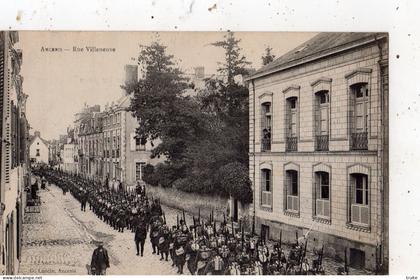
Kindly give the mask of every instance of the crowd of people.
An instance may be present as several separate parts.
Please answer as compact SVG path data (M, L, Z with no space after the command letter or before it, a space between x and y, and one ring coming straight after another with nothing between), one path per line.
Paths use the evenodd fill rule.
M166 218L158 198L148 197L145 186L138 184L133 191L109 188L107 182L102 183L76 175L72 175L52 168L45 168L35 171L38 176L43 177L49 182L61 188L65 195L68 191L80 202L82 211L86 211L86 204L102 220L117 231L122 232L128 230L133 232L137 255L143 256L145 243L149 235L153 253L163 261L167 261L177 268L177 273L182 274L188 270L191 275L291 275L324 274L323 263L323 248L314 251L314 258L309 262L307 254L307 239L297 239L290 250L285 250L281 238L272 246L268 246L264 237L245 232L244 227L236 227L225 219L217 224L212 214L206 220L199 216L193 218L192 224L188 225L184 214L177 217L177 223L171 226L167 224ZM110 265L96 265L97 253L94 262L92 257L92 273L97 274L105 274L106 269ZM339 271L339 274L347 274L347 266Z

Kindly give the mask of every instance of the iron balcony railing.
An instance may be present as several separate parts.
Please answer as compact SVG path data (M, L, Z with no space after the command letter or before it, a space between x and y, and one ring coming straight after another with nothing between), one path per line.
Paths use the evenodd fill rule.
M271 139L269 138L265 138L261 139L261 151L263 152L267 151L271 151Z
M367 132L360 132L358 133L352 133L351 140L351 146L352 150L367 150L368 148L368 141Z
M286 142L286 151L290 152L294 151L297 151L297 137L287 137Z
M320 135L316 136L316 143L315 145L316 151L328 151L329 149L329 135Z

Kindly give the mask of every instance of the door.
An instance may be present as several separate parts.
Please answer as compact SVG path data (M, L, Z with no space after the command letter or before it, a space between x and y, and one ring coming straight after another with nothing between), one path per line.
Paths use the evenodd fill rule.
M269 238L269 226L265 225L262 224L261 227L261 238L265 243Z

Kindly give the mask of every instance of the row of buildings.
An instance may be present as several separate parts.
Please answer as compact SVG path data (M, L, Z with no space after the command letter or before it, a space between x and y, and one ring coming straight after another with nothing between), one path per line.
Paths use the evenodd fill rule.
M153 144L149 141L145 144L141 143L140 139L136 138L135 133L138 123L129 110L130 102L130 96L123 91L119 99L107 106L101 111L100 105L86 106L76 114L72 128L68 130L68 142L63 147L61 166L63 170L73 173L82 174L88 177L105 181L108 177L108 180L115 180L123 183L127 186L135 185L137 181L142 181L142 169L144 165L149 163L154 165L163 159L157 158L151 159L150 152ZM125 67L126 75L126 82L137 81L138 77L138 67L130 64Z
M1 255L0 268L1 274L16 274L18 270L22 244L21 240L22 236L22 224L24 212L24 206L26 202L25 188L30 182L29 168L30 164L29 157L29 126L26 116L26 102L28 96L24 93L22 88L23 78L20 74L22 62L22 52L14 46L19 42L19 34L14 31L4 31L0 33L0 138L1 142L0 149L0 244Z
M346 256L351 266L385 270L388 266L389 194L388 163L388 34L366 33L321 33L303 44L260 69L248 78L250 107L249 118L250 175L254 190L254 202L249 213L255 217L257 229L270 238L278 238L281 229L286 240L294 241L296 232L309 235L309 247L324 247L325 255L344 260Z

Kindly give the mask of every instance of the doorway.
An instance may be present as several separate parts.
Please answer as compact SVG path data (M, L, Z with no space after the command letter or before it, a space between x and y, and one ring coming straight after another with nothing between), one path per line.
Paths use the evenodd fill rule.
M269 238L269 233L270 229L269 226L265 225L262 224L261 227L261 238L265 243Z
M361 250L353 248L350 248L350 261L349 265L354 268L361 269L363 269L365 266L365 252Z

